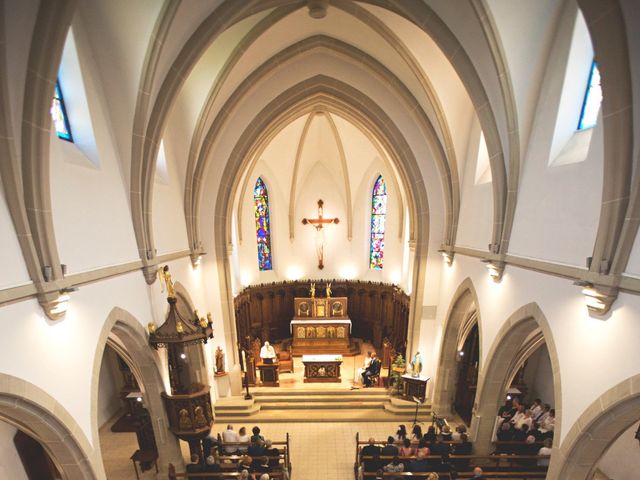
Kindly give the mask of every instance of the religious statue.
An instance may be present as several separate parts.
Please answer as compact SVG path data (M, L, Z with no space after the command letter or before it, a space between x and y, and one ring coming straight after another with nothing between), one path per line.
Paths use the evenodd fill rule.
M224 363L225 365L224 357L224 353L220 346L218 346L215 353L215 365L216 369L215 373L224 373L225 371Z
M194 410L196 427L203 427L207 425L207 420L204 414L204 410L201 406L197 406Z
M325 242L324 233L324 226L330 224L338 224L340 219L334 218L326 219L323 215L323 199L318 199L318 218L314 219L303 218L302 221L303 225L311 224L316 230L316 249L318 257L318 269L324 269L324 246Z
M188 410L183 408L179 412L179 426L181 430L190 430L194 427L193 426L191 419L190 419Z
M168 265L163 266L158 269L158 276L161 282L162 291L163 293L166 287L168 298L176 298L174 286L169 269Z
M157 328L155 324L151 322L148 323L148 328L149 334L153 334L155 333Z
M313 281L310 286L310 296L311 298L315 298L315 294L316 290L315 288L315 284Z
M416 378L419 377L422 370L422 361L421 356L419 351L417 352L416 352L411 362L412 372L412 377Z
M332 291L331 287L331 283L329 282L327 282L326 287L326 298L331 298Z

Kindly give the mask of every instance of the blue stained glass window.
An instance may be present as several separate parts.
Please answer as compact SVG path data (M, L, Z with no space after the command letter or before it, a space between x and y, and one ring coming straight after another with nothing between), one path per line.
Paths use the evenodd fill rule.
M60 88L59 81L56 81L55 90L50 111L57 137L67 141L73 142L73 139L67 114L61 89Z
M601 79L597 63L594 61L591 68L589 79L584 99L578 126L578 130L588 129L595 126L597 122L597 118L602 100L602 96Z
M258 262L259 270L263 271L272 269L271 241L269 211L269 205L267 187L259 176L254 187L254 201L255 211L256 233L258 253Z
M387 193L386 184L381 174L375 182L372 193L371 230L370 255L370 269L383 269L384 242L385 223L387 200Z

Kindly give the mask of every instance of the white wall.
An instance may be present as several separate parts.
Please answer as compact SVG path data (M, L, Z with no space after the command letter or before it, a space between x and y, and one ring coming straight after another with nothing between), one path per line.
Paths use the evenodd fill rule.
M555 399L554 395L553 372L547 346L543 345L530 356L527 360L527 365L525 371L525 382L529 389L526 399L527 403L532 403L535 398L540 398L543 403L549 403L554 408Z
M637 478L640 470L640 443L634 437L638 427L637 422L619 436L605 453L598 463L598 468L604 472L611 480L633 480Z
M13 439L17 431L14 427L0 420L0 480L28 480L26 473L14 444Z

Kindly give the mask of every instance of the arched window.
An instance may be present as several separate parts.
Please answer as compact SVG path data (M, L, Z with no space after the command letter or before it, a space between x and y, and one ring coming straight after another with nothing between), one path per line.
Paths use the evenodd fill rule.
M372 193L371 228L370 255L370 269L383 269L383 264L384 244L385 222L387 199L387 193L386 184L381 174L375 182Z
M60 88L59 81L56 81L55 90L50 112L51 112L53 122L58 138L68 141L73 142L73 139L61 89Z
M600 74L595 60L592 64L589 78L578 125L578 130L588 129L595 126L597 122L597 118L602 100L602 92Z
M254 189L255 220L256 224L256 231L258 254L258 265L260 271L272 270L271 242L269 212L269 204L267 188L262 179L258 176Z

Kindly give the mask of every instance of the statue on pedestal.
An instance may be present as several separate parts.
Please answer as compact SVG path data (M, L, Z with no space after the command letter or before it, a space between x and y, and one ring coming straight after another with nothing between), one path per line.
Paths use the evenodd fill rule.
M310 296L311 298L315 298L316 289L315 288L315 283L311 283L310 288Z
M225 373L225 361L224 357L225 357L224 353L220 346L218 346L215 352L215 373L219 374L224 373Z
M422 370L422 365L423 367L421 356L419 351L417 352L416 352L411 362L412 372L412 377L417 378L419 377Z
M162 291L167 290L167 296L170 298L175 298L176 295L173 282L171 278L171 274L170 274L168 265L163 266L158 269L158 276L161 282Z
M332 291L331 287L331 283L329 281L326 285L326 298L331 298Z

